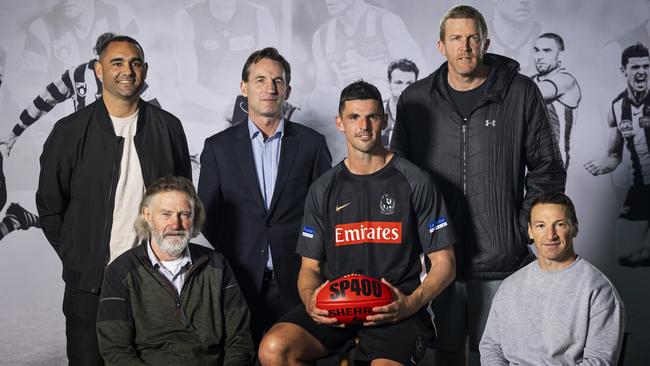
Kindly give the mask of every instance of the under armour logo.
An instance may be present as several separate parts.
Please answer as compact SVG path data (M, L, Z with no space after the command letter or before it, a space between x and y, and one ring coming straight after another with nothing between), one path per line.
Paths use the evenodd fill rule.
M495 127L496 125L496 120L485 120L485 124L486 128L488 126Z

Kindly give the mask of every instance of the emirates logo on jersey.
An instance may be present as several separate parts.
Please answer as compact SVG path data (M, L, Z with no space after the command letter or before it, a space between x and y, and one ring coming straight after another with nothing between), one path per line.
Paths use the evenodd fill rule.
M342 246L368 243L391 244L402 244L402 222L396 222L364 221L360 222L336 225L335 230L335 246Z

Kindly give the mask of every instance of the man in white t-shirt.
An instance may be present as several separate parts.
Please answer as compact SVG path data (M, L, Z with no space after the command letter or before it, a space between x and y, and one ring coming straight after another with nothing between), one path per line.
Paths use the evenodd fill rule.
M99 58L94 67L97 77L102 83L102 98L57 122L45 143L40 160L41 168L36 201L44 234L62 260L63 278L66 284L63 305L66 322L67 352L70 365L103 365L98 349L95 325L101 284L106 265L120 254L136 245L136 234L132 227L145 187L159 177L175 175L191 178L191 168L186 138L180 120L167 112L139 98L147 71L143 49L137 41L127 36L116 36L105 42L97 52Z

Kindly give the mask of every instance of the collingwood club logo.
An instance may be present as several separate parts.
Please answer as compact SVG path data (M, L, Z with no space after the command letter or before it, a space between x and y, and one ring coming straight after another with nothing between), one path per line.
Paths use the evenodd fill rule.
M485 122L485 126L488 127L488 126L491 127L495 127L496 125L496 120L492 120L486 119Z
M87 90L87 86L85 82L75 82L75 88L77 95L79 95L81 97L85 97Z
M380 210L381 214L386 215L390 215L394 213L395 207L395 202L393 198L387 193L386 193L381 196L380 203Z

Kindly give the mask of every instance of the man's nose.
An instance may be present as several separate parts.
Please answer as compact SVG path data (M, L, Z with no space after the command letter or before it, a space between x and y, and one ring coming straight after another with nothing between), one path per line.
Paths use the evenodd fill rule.
M181 215L174 215L173 218L172 217L169 227L175 230L176 230L182 227L182 219Z
M547 231L547 237L551 239L555 239L557 236L557 231L555 227L551 225Z
M277 94L277 90L278 90L276 83L272 80L270 80L270 81L266 83L265 88L266 92L270 93L271 94Z
M464 49L467 51L471 51L471 41L472 41L470 37L467 37L463 45L464 45Z
M134 69L133 65L129 63L125 63L123 68L122 69L122 73L130 75L133 75L134 73Z

